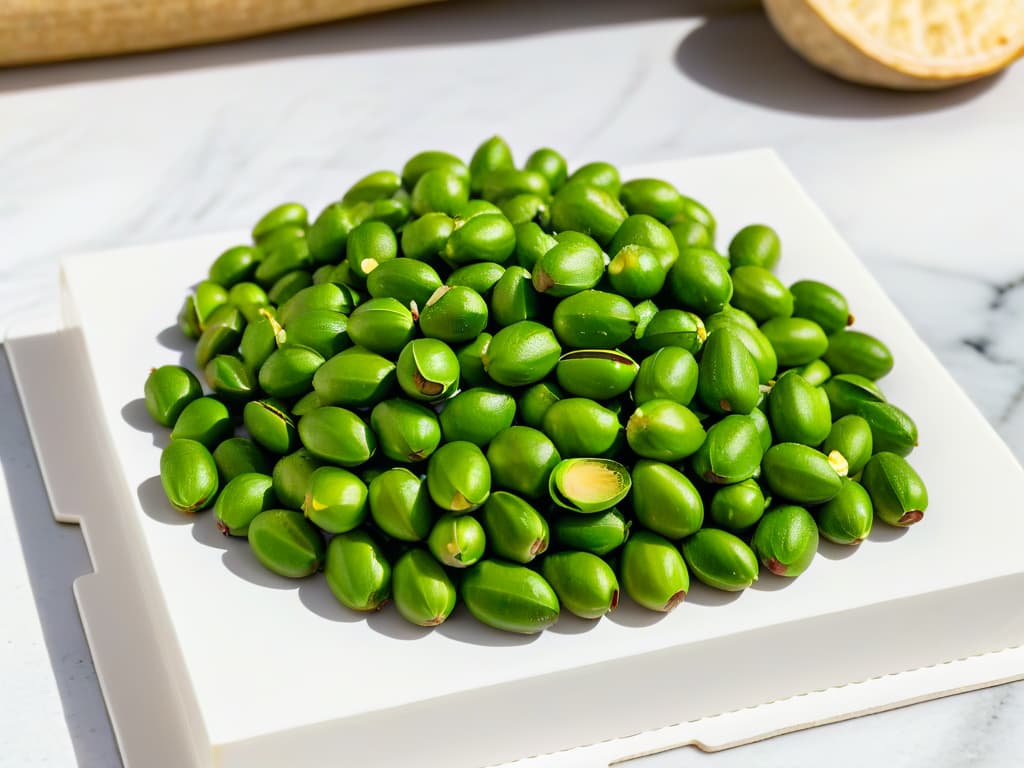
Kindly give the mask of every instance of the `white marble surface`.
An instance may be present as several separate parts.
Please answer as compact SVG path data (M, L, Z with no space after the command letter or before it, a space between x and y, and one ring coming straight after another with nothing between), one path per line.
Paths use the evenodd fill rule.
M468 155L480 140L498 131L522 157L542 143L562 149L573 163L602 158L622 164L765 145L776 149L1020 459L1024 453L1024 258L1015 227L1024 199L1024 65L987 82L945 93L909 95L880 93L845 85L809 70L777 41L758 11L729 12L742 3L639 0L566 4L523 0L516 2L453 2L248 42L189 51L0 73L0 328L29 317L52 323L57 315L56 261L66 252L169 238L248 225L268 206L290 197L317 209L368 169L399 166L411 152L430 145ZM0 625L0 766L116 766L118 761L70 594L71 578L90 567L76 530L52 524L6 365L0 367L0 455L15 516L0 531L9 548L16 527L29 567L0 570L4 618ZM852 766L1018 766L1024 753L1024 686L1019 683L808 731L711 756L688 748L637 762L645 766ZM12 669L39 686L11 687Z

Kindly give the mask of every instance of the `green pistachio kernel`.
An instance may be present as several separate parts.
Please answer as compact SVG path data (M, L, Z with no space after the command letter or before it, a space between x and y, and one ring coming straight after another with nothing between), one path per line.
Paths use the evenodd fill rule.
M555 623L558 619L560 606L555 592L541 575L521 565L488 559L480 561L467 570L461 584L461 596L470 614L486 625L497 629L524 634L534 634L542 631Z
M165 365L158 368L152 369L145 383L144 391L146 408L151 417L161 426L173 427L184 408L202 395L202 389L198 380L192 372L183 367L175 365Z
M672 540L682 539L700 529L704 520L704 506L700 495L690 480L678 470L664 463L641 459L634 466L632 472L632 499L637 521L646 528Z
M751 541L752 548L763 565L774 574L787 577L797 577L809 567L817 550L819 538L818 529L813 517L801 506L779 506L767 511L761 519Z
M602 512L615 506L625 498L631 487L631 477L625 466L609 459L591 458L571 458L560 461L550 473L549 492L553 501L559 506L573 511L587 514Z
M403 541L421 541L430 532L435 514L430 498L426 482L406 468L396 467L385 471L373 478L369 484L368 500L370 513L377 526L388 535Z
M441 508L455 513L468 513L478 508L487 500L491 489L491 467L479 447L467 441L456 441L443 444L429 459L427 471L427 483L431 499Z
M332 537L327 547L324 568L326 580L332 593L341 604L352 610L366 612L379 610L391 598L392 568L381 546L362 528Z
M680 551L669 541L654 533L640 530L636 532L626 541L622 551L619 576L623 588L633 601L650 610L668 612L683 602L690 587L689 574Z
M726 531L708 528L697 531L683 542L682 549L683 556L690 572L707 585L717 589L728 591L741 591L757 581L759 568L757 557L752 550L742 539Z
M200 442L184 438L174 439L162 452L160 460L160 478L167 499L175 509L189 514L208 507L213 501L218 491L218 472L215 461L207 448Z
M302 508L307 518L327 533L343 533L359 527L367 517L368 507L368 489L360 478L348 471L337 467L321 467L312 472Z
M223 535L246 536L251 522L259 513L277 506L277 499L274 493L272 477L261 473L244 473L235 477L225 485L218 496L214 506L214 511L217 518L217 527Z
M486 542L484 529L477 519L470 515L457 515L453 513L444 513L435 523L429 534L427 541L428 547L436 559L444 565L455 568L466 568L480 560L484 554Z
M427 627L437 626L445 621L454 609L456 602L456 589L451 580L435 559L425 549L411 549L401 556L395 564L392 574L392 595L395 606L400 615L412 624Z
M921 521L928 506L928 494L925 484L919 475L903 457L889 452L881 452L872 457L863 470L862 483L870 495L875 514L885 522L891 525L905 527Z
M544 558L541 565L541 573L554 590L562 606L575 615L587 619L598 619L616 608L619 597L619 585L613 569L601 558L589 552L575 551L554 553Z
M325 546L322 533L299 512L287 509L269 509L255 516L249 524L247 535L250 547L255 556L268 570L288 578L304 578L317 572L323 567L325 558Z

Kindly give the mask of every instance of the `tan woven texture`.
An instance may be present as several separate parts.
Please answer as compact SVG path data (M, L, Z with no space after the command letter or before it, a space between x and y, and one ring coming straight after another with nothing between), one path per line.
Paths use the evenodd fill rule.
M136 52L235 39L432 1L428 0L0 0L0 66L5 66Z

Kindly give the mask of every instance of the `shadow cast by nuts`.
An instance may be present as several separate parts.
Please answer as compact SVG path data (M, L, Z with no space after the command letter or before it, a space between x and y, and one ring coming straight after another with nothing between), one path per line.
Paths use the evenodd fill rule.
M170 430L157 424L153 420L146 407L144 398L138 398L125 404L120 411L123 421L135 430L151 435L153 445L162 450L170 443Z
M687 594L685 602L705 606L722 606L736 601L741 595L743 591L738 591L732 592L713 588L694 580L691 584L690 590Z
M795 578L783 576L773 573L763 566L760 570L758 580L752 584L750 588L755 590L772 592L781 590L792 584Z
M504 647L525 645L536 641L541 633L526 635L498 630L487 626L475 620L466 608L460 603L446 621L433 630L452 640L472 645L495 647Z
M663 620L668 614L664 612L648 610L634 602L622 592L619 604L616 610L606 616L608 620L622 626L638 628L651 626Z
M868 540L874 542L889 542L897 540L907 534L909 527L905 527L893 526L878 522L876 517L876 522L868 536Z
M859 549L859 544L853 545L840 545L822 538L819 541L818 553L824 557L831 560L843 560L855 554Z
M144 513L153 520L167 525L191 525L195 520L195 515L178 511L171 506L164 492L160 477L154 476L142 482L136 489L137 498Z
M784 112L850 119L867 119L952 109L984 93L998 81L999 75L949 89L924 92L896 92L852 84L817 70L788 48L763 13L723 14L712 16L682 39L676 51L675 64L682 73L695 82L728 98Z
M586 633L591 631L600 623L600 619L584 619L569 613L563 606L558 621L548 630L556 634L571 635L577 635ZM612 611L605 616L609 617L616 612Z

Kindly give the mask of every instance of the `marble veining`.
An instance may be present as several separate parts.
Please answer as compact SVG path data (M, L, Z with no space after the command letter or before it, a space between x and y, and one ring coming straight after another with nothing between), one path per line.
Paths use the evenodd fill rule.
M846 85L808 69L778 41L751 3L648 0L631 3L468 2L457 1L225 46L0 73L0 328L30 320L57 322L57 262L66 253L155 241L250 225L265 209L284 199L299 199L315 210L338 196L353 179L377 167L398 167L410 153L429 145L468 155L480 140L498 131L521 157L539 145L557 146L576 164L597 158L627 164L760 146L773 146L1018 457L1024 457L1024 258L1017 233L1024 175L1024 64L989 81L942 93L895 95ZM1017 684L941 700L706 756L688 748L637 762L646 766L796 766L877 764L893 767L1018 766L1024 753L1024 686ZM108 733L76 734L80 766L111 766L118 762ZM33 764L15 753L0 754L0 766ZM76 722L75 702L93 698L64 698L66 719Z

